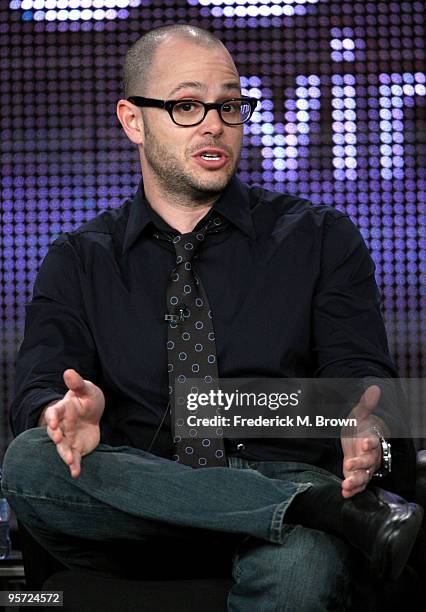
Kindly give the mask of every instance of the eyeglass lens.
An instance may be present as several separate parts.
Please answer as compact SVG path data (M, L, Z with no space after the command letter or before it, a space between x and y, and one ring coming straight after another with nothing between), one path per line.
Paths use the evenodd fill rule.
M173 108L173 120L180 125L186 126L198 123L204 117L204 107L201 102L193 101L183 101L175 104ZM243 100L233 100L222 104L219 111L222 118L226 123L233 124L239 124L245 122L250 116L251 112L251 108L249 103Z

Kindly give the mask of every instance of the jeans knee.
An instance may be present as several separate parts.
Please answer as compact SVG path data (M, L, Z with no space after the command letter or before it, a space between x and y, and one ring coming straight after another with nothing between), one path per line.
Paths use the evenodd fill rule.
M18 435L9 445L5 453L2 466L2 489L6 493L9 491L20 491L27 486L37 478L42 477L43 470L49 471L49 467L52 463L52 455L56 450L55 445L49 437L45 427L39 427L27 430Z
M234 565L234 575L236 582L230 595L231 610L236 612L244 609L244 601L256 601L257 609L273 612L321 612L328 610L336 610L347 602L350 571L350 552L345 543L337 538L319 531L307 529L298 526L293 528L282 545L270 544L250 539L243 546L236 557Z

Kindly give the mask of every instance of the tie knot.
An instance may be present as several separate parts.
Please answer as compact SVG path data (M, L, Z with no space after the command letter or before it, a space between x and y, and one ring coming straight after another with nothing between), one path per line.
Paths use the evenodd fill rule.
M224 228L226 224L223 218L215 214L206 224L204 227L196 231L175 236L172 240L176 251L177 259L177 264L187 262L191 260L197 252L201 244L205 239L207 234L214 233Z
M191 261L194 256L197 252L202 242L205 238L205 232L200 230L196 232L192 232L175 236L172 241L173 245L174 245L177 257L177 263L179 263Z

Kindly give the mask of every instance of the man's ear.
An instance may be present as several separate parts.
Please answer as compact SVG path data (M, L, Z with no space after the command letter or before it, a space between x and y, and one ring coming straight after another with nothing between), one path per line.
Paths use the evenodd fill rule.
M143 119L141 111L136 106L124 99L120 99L117 103L116 111L118 119L120 122L128 138L134 143L140 145L144 145L144 138Z

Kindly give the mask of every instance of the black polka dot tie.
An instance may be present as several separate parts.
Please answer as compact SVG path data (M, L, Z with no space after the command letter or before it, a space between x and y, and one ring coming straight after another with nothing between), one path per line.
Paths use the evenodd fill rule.
M202 229L170 238L175 248L176 256L176 265L172 271L167 291L167 306L168 336L167 347L171 414L172 424L175 419L174 413L175 397L181 402L176 386L190 379L200 379L203 383L203 391L206 385L214 389L214 384L218 377L216 346L212 315L206 293L193 268L194 259L208 234L222 231L226 225L226 220L215 214ZM176 427L174 442L175 453L172 459L195 468L219 466L227 466L223 437L205 438L197 436L197 429L190 429L191 438L181 438ZM216 407L212 407L209 416L217 414ZM223 431L219 430L217 434L221 436Z

